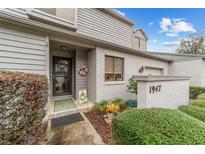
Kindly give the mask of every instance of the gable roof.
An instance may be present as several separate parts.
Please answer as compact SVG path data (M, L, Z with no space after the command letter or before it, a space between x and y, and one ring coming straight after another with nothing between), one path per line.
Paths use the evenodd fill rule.
M148 39L148 36L142 28L138 28L133 30L136 32L139 31L144 35L145 39L149 40Z

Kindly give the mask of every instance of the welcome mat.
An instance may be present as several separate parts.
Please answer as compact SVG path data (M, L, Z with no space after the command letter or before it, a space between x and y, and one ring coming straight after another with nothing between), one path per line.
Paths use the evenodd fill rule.
M57 118L55 118L51 119L51 128L54 129L52 128L57 128L67 125L77 122L83 121L84 120L80 113L77 113L73 114Z

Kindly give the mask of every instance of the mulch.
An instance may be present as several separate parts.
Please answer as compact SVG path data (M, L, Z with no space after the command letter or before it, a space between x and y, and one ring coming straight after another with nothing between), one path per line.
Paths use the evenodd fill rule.
M111 144L115 143L113 142L112 133L112 129L111 124L108 124L104 119L104 114L97 113L92 111L85 113L85 115L102 138L103 142L106 144Z

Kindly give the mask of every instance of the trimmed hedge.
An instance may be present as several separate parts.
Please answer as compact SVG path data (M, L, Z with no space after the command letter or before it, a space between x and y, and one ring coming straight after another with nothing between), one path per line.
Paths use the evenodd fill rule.
M197 99L200 94L205 93L205 87L202 87L190 86L189 92L190 94L190 98L193 99Z
M192 105L186 106L188 105L183 105L178 108L178 109L183 112L202 121L205 122L205 108L203 108L196 106Z
M31 74L19 72L0 72L0 144L36 144L39 136L40 128L42 128L42 122L44 114L44 107L47 102L48 94L48 85L46 76Z
M115 118L113 119L112 126L113 137L116 143L118 144L133 145L138 144L142 145L147 144L164 144L168 145L172 144L205 144L205 123L202 122L178 110L164 109L151 108L147 109L128 110L121 113Z
M205 100L193 100L191 103L191 105L198 106L204 108L205 108Z

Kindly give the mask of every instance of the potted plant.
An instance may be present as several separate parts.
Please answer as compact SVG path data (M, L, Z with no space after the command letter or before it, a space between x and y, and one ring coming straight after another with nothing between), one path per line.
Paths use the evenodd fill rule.
M119 105L117 104L111 103L113 104L110 103L106 105L106 110L107 116L109 120L112 120L114 116L114 113L117 113L120 109Z

